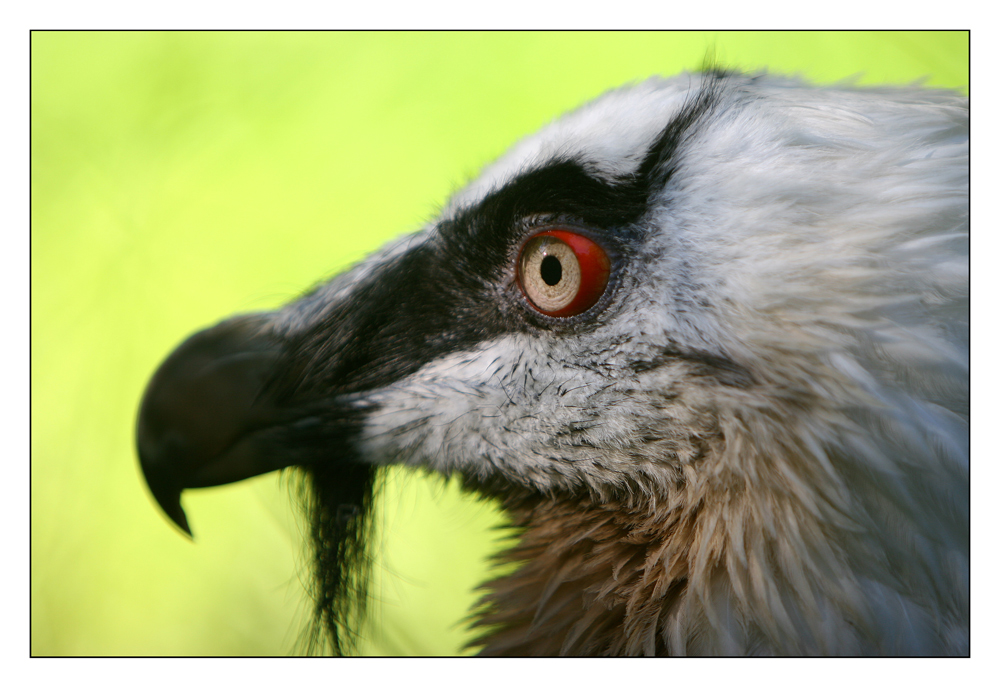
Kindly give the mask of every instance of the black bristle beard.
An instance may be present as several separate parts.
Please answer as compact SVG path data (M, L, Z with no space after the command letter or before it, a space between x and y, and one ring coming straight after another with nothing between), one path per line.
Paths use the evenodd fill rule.
M353 463L346 465L317 464L306 469L302 488L313 548L312 559L311 593L314 600L314 620L305 642L307 653L343 655L355 650L366 612L371 570L371 556L367 553L374 537L372 511L376 488L378 468L372 465Z

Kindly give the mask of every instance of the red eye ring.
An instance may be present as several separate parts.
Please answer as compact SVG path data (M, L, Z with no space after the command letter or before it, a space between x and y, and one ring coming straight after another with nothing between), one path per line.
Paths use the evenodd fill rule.
M610 260L603 248L587 237L567 229L550 229L534 235L523 246L517 264L517 280L530 305L536 310L550 317L565 318L583 313L597 303L607 288L610 274Z

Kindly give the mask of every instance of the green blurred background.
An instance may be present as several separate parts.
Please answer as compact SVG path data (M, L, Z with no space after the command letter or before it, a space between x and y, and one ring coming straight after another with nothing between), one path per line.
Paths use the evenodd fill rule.
M968 91L968 33L169 33L33 32L31 39L32 199L31 653L37 655L283 655L298 652L311 607L304 593L305 535L286 480L271 475L230 486L186 493L185 506L197 539L192 543L171 526L150 499L137 467L132 438L136 408L146 382L163 357L187 334L237 312L277 307L400 233L419 229L457 188L519 138L609 88L649 76L699 68L708 53L725 66L799 74L823 84L855 76L863 83L925 83ZM485 560L496 547L499 516L491 506L462 496L453 485L401 470L390 473L378 517L385 538L373 588L377 601L359 649L364 654L457 654L469 637L463 621L488 570Z

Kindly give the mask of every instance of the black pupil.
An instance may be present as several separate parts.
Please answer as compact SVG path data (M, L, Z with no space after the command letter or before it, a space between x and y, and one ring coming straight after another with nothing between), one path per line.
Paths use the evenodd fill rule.
M541 263L541 277L547 285L552 286L558 284L562 276L562 267L560 262L555 256L549 255L544 258Z

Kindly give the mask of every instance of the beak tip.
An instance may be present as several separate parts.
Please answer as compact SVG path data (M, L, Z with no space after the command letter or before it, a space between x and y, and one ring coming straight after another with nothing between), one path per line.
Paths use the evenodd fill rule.
M164 513L170 520L175 525L193 540L193 535L187 520L186 515L180 503L181 490L176 490L160 491L151 489L154 498Z
M177 473L177 461L172 459L177 454L175 442L162 439L151 441L149 432L144 429L141 415L137 435L137 445L140 470L149 491L160 508L170 521L189 537L193 538L186 516L180 502L181 494L185 486L182 478Z
M185 512L180 506L178 494L175 508L169 509L165 508L162 502L160 504L168 518L193 541L193 534L187 521Z
M193 541L193 534L187 521L186 516L182 510L179 507L177 513L172 515L168 514L173 522Z

